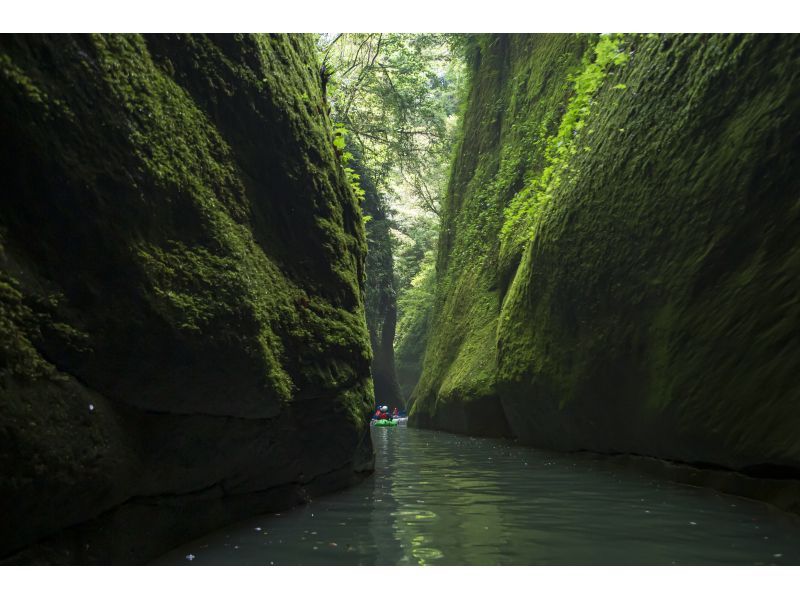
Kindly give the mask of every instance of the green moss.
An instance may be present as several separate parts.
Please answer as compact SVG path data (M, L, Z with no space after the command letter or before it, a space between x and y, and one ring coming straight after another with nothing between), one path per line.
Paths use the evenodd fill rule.
M514 196L505 210L500 237L502 243L521 245L533 238L538 215L560 185L563 177L574 176L569 167L570 159L580 151L591 151L591 147L583 143L582 131L590 115L592 100L605 78L607 69L613 66L622 66L629 60L623 46L623 35L601 36L597 43L583 59L583 69L576 76L568 78L573 82L574 91L566 106L557 131L547 138L546 121L541 124L538 142L540 146L534 150L544 153L544 168ZM626 90L625 84L617 84L614 89ZM518 170L516 162L512 167L512 172Z
M31 337L35 337L38 332L33 311L23 303L23 294L20 292L18 282L4 273L0 273L0 338L0 364L2 364L2 374L14 376L24 380L33 381L39 378L52 376L55 372L53 366L41 357L31 341Z
M574 37L541 35L537 36L479 36L473 39L472 61L480 66L471 75L467 110L464 116L464 126L446 197L437 268L438 285L432 325L421 378L414 395L415 408L433 412L436 401L468 400L495 395L496 328L506 271L515 265L516 257L508 252L500 253L499 237L507 204L524 185L529 173L541 168L542 160L534 150L542 145L549 131L556 127L561 100L570 93L568 76L576 71L586 47L586 40Z
M486 395L498 397L515 436L540 446L646 454L682 460L701 460L736 468L759 463L799 464L800 444L791 430L798 420L798 387L791 373L800 367L800 351L790 335L800 321L796 306L800 268L792 230L797 221L798 182L791 165L798 117L796 78L789 74L797 66L798 36L702 35L610 36L511 36L482 37L473 57L472 89L461 149L455 163L445 213L438 268L440 280L423 375L415 396L419 413L438 413L444 399L457 405ZM474 364L464 357L467 346L486 361ZM493 320L495 335L485 333Z
M30 372L49 361L118 399L148 409L237 412L239 402L258 413L273 413L298 395L325 392L363 411L362 400L341 391L352 388L366 393L370 353L362 297L366 241L360 209L334 149L332 127L323 104L313 42L307 36L184 36L96 35L4 38L0 55L0 100L13 153L3 154L14 176L8 181L11 198L0 210L13 267L24 273L17 284L9 281L3 303L10 354L27 355ZM222 393L228 376L227 398L209 406L211 394ZM47 297L54 293L64 297L57 307L46 306ZM32 229L43 241L33 246L26 243ZM117 372L102 365L105 358L117 364Z
M369 344L364 311L366 240L360 208L339 160L322 94L313 38L303 35L177 35L3 36L0 40L0 161L4 168L4 201L0 203L0 447L3 475L0 491L13 498L0 546L7 555L71 527L79 533L92 518L109 513L98 534L117 538L127 519L115 508L138 495L195 496L200 489L223 488L225 496L239 494L232 509L220 505L215 525L245 514L243 507L279 487L291 493L316 477L328 479L319 488L348 483L350 473L370 468L367 416L373 403ZM157 542L178 542L191 526L172 509L165 527L150 536ZM74 559L132 559L147 553L133 542L121 557L92 540L92 549ZM56 517L47 506L54 499L60 506Z

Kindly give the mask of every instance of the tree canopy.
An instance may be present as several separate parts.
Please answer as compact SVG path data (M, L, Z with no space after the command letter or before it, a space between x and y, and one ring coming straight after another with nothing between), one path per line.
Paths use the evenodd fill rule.
M324 78L329 78L327 90L334 120L348 131L348 143L357 148L365 167L381 193L409 202L426 211L438 214L448 160L451 154L456 126L459 92L464 76L463 62L460 57L461 36L453 34L340 33L319 35L319 44Z
M394 401L395 348L401 357L397 364L402 394L408 396L418 376L435 282L435 254L441 204L458 126L459 105L465 72L463 54L464 36L453 34L340 33L319 35L318 41L323 81L335 125L336 141L357 194L362 200L369 246L366 288L367 321L373 344L373 372L377 400Z

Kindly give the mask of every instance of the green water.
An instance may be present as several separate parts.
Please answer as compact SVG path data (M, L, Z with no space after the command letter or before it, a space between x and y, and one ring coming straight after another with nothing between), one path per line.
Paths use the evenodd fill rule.
M362 564L454 565L657 564L800 564L800 520L769 506L701 489L656 480L588 456L550 453L495 440L469 438L443 433L399 427L372 429L377 459L375 475L362 484L340 493L318 499L292 511L261 516L225 528L162 556L155 564L349 565Z

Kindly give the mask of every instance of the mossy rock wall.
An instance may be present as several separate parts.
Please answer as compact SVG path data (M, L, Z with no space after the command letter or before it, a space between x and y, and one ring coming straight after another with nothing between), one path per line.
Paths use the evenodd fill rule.
M0 39L0 122L3 193L0 226L0 556L8 562L142 562L181 541L238 517L304 500L310 494L344 486L373 464L365 416L372 404L371 355L362 299L366 242L360 212L335 153L310 36L58 35L54 36L5 36Z
M800 336L800 200L800 79L800 36L748 35L504 36L478 37L472 51L473 79L462 144L450 185L438 265L441 280L422 380L414 395L413 414L421 425L464 427L447 413L462 410L461 422L491 404L498 422L490 431L466 424L466 432L508 434L540 447L646 455L757 472L797 472L800 465Z
M397 319L397 308L393 265L391 225L387 208L367 170L360 165L360 153L355 149L356 158L351 166L360 177L359 184L364 192L362 208L367 220L365 226L368 248L366 263L365 306L366 318L373 358L371 364L375 400L378 405L401 406L402 402L396 373L394 343Z
M421 377L412 396L412 422L462 433L496 435L511 435L496 389L497 351L497 320L504 291L503 286L506 275L500 269L500 235L504 208L523 182L526 170L541 162L527 139L533 131L539 132L540 123L551 121L570 93L567 77L577 66L588 42L572 36L529 36L487 35L474 37L469 54L471 77L462 133L444 203L437 261L437 292Z

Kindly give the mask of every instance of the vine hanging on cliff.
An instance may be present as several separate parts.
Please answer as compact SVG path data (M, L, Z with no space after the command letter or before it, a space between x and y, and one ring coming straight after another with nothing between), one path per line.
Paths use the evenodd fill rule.
M572 79L574 92L568 103L557 132L545 140L545 165L541 172L513 197L505 211L500 241L504 244L532 239L535 233L535 225L542 208L550 201L568 169L568 160L582 150L590 152L590 148L581 144L581 132L585 125L591 110L592 99L603 82L610 67L624 65L630 56L623 50L624 36L619 34L601 36L598 42L584 57L584 69ZM617 85L614 89L625 90L625 85ZM589 59L594 53L594 60Z

